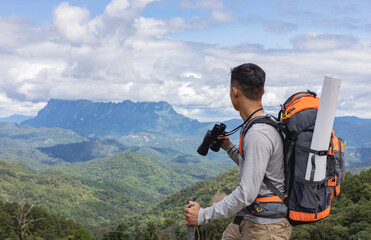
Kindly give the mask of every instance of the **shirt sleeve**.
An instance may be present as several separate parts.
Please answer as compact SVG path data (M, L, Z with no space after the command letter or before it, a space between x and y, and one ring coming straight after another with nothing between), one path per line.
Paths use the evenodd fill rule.
M202 225L213 221L217 219L221 219L230 217L251 204L256 198L263 181L263 180L270 157L273 150L273 145L265 134L252 128L247 133L243 144L245 161L240 165L241 173L241 179L239 184L235 190L221 201L209 207L200 209L198 217L198 225Z
M227 153L230 158L239 166L241 162L243 160L240 154L239 149L234 143L230 142L228 145L223 148Z

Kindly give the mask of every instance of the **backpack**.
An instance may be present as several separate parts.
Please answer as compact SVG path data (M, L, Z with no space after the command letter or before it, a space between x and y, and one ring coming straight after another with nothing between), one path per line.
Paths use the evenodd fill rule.
M258 117L252 120L241 133L241 139L243 139L247 131L256 123L265 123L273 126L280 132L284 142L285 185L285 190L283 194L265 177L263 181L276 195L274 201L266 200L271 197L260 197L251 205L247 209L255 215L265 217L263 216L275 217L270 214L276 209L279 203L284 203L287 207L287 211L286 216L292 225L315 222L328 216L331 208L331 200L340 193L340 185L345 176L345 168L343 142L341 138L336 137L333 130L329 142L329 149L314 150L310 148L319 103L319 99L315 93L308 90L307 92L300 92L293 95L282 105L277 119L271 116ZM310 153L321 156L327 155L327 163L325 180L320 181L314 181L313 177L315 169L315 162L308 160ZM309 181L305 179L308 161L312 166L311 177ZM277 214L282 217L282 212ZM239 141L241 146L242 140Z

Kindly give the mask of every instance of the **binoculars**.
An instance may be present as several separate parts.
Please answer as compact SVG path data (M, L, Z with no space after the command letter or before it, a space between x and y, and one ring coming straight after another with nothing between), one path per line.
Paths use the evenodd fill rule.
M201 155L206 156L209 148L214 152L218 152L220 149L222 141L217 138L219 136L223 136L225 133L226 125L222 123L220 125L216 124L214 126L212 129L207 131L203 140L203 141L197 150L197 152Z

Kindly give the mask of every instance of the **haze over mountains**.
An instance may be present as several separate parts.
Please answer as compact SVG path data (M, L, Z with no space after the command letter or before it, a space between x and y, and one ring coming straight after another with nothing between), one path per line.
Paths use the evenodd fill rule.
M96 158L100 158L126 151L137 151L141 148L147 147L146 153L157 154L165 149L176 151L171 154L178 162L191 161L190 157L181 159L180 155L200 157L195 151L200 144L206 131L212 127L214 123L201 122L186 117L177 113L168 102L134 102L127 100L120 103L113 103L93 102L86 100L65 100L51 99L45 107L34 117L21 122L20 126L4 123L0 124L0 141L7 145L12 141L18 141L17 145L26 144L25 148L34 147L33 154L37 152L44 156L60 160L51 160L51 162L73 162L86 161ZM334 125L335 134L347 141L347 166L351 168L354 163L359 167L371 165L369 154L371 147L371 119L362 119L355 117L336 117ZM216 153L209 151L209 155L203 158L216 162L230 163L223 151ZM239 118L223 122L227 125L227 130L231 130L242 122ZM60 133L68 130L71 136L63 137L59 134L56 138L47 138L54 131ZM231 137L234 142L238 142L238 133ZM22 119L18 115L16 119ZM49 160L43 160L44 164Z
M201 142L205 132L213 126L213 123L200 122L186 117L175 112L171 105L166 102L140 102L136 103L129 100L124 101L120 103L113 103L93 102L86 100L77 100L75 101L51 99L44 109L40 110L36 117L22 122L22 125L29 125L35 127L58 127L66 129L70 129L81 135L91 139L115 139L128 145L153 146L175 149L182 152L193 154ZM341 137L347 141L348 147L363 149L371 148L371 119L362 119L355 117L337 117L334 124L334 128L336 135ZM229 130L241 123L241 119L234 119L225 122ZM236 141L238 138L237 134L231 138ZM357 158L358 153L354 153L354 159Z
M29 125L35 127L58 127L66 129L70 129L84 136L90 137L122 139L134 138L140 134L145 142L150 142L152 135L164 135L169 134L173 135L190 136L201 134L207 127L212 126L212 123L201 122L186 117L175 112L171 105L166 102L134 102L127 100L120 103L116 103L92 102L88 100L65 100L51 99L45 107L38 113L36 117L23 121L20 125ZM351 137L353 145L353 139L360 138L366 138L371 126L371 119L362 119L355 117L337 117L334 124L334 130L344 136L348 139L348 135L354 135L355 138ZM226 121L228 127L232 128L241 122L240 118ZM370 145L371 141L361 142L357 140L354 145ZM353 133L362 127L364 130L355 135ZM144 133L150 134L144 138Z

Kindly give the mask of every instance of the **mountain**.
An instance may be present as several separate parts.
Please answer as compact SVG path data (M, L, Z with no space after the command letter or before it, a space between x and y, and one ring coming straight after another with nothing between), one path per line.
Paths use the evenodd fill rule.
M113 139L105 139L103 140L85 141L81 142L64 144L59 144L49 147L39 147L33 150L35 152L39 151L51 158L63 160L65 162L73 163L89 161L98 158L102 158L114 155L123 152L135 152L153 159L156 159L171 162L175 162L183 164L190 163L197 164L202 163L218 169L218 165L229 167L233 164L231 162L221 161L209 161L211 160L197 154L188 154L181 151L170 148L162 148L147 146L142 147L125 145ZM213 156L217 155L220 158L228 159L228 156L223 150L218 153L210 152L208 156ZM15 145L14 148L18 148ZM2 149L0 145L0 150Z
M0 159L7 162L16 163L21 163L33 169L40 169L48 167L55 164L63 162L61 159L53 158L32 147L27 144L14 140L7 138L0 138Z
M187 186L197 181L214 178L221 170L221 165L200 163L196 164L182 164L174 162L167 162L153 158L149 158L140 154L132 152L125 152L116 155L101 159L95 159L90 161L71 164L67 164L64 166L52 167L41 172L42 174L55 175L68 175L84 179L99 181L107 180L111 182L123 182L136 188L126 193L152 203L159 201L165 195L171 194L173 190ZM138 191L138 195L134 194ZM138 190L145 189L142 191Z
M345 152L346 165L347 169L353 172L359 172L362 168L371 166L371 119L363 119L359 118L352 116L354 117L336 117L334 123L334 127L335 135L341 138L346 141L346 145L344 146Z
M205 125L175 112L171 106L166 102L140 102L136 103L128 100L118 103L93 102L86 100L80 100L74 101L51 99L45 107L39 111L36 117L22 122L22 125L28 125L36 127L60 127L66 129L71 129L85 136L94 137L101 137L119 138L123 135L127 135L136 134L141 132L158 133L180 133L186 136L192 135L197 129Z
M21 126L15 123L5 122L0 122L0 156L4 161L17 163L21 163L33 169L41 169L66 162L79 162L88 161L97 158L103 158L127 151L137 152L148 157L158 159L169 161L193 161L199 163L207 163L207 160L213 160L208 164L226 162L227 156L224 151L217 153L211 151L206 158L201 156L196 153L196 147L189 152L194 154L184 153L184 148L178 148L173 145L165 148L146 146L142 147L127 145L113 139L93 140L89 140L73 131L60 128L49 128L43 127L37 128L26 125ZM188 160L183 159L188 157Z
M363 119L355 117L336 117L334 123L334 130L336 135L342 138L347 141L347 146L358 147L364 147L371 148L371 119Z
M20 123L26 120L34 118L34 116L30 116L20 115L19 115L16 114L12 115L8 117L0 118L0 122L7 122Z
M45 147L52 146L58 144L74 143L83 141L88 139L80 135L73 131L68 129L56 128L51 128L43 127L37 128L26 125L21 126L15 123L4 122L0 122L0 138L6 138L21 142L30 146L31 147Z
M93 102L86 100L71 101L51 99L45 107L39 112L35 118L21 122L22 126L30 125L37 128L44 127L58 127L71 130L94 141L98 139L114 139L126 146L143 146L166 149L172 149L186 154L197 155L196 150L201 143L206 131L212 128L214 123L203 123L193 120L175 112L171 105L165 102L134 102L127 100L120 103L113 103ZM355 117L335 117L334 128L336 135L347 141L346 152L349 160L346 165L350 167L354 163L358 166L369 166L368 154L371 153L371 119L362 119ZM214 153L211 150L205 158L217 162L229 162L225 154ZM225 122L228 131L242 124L241 119L233 119ZM64 149L64 146L57 146L52 149L38 149L45 153L49 150L53 152ZM238 133L231 136L232 141L238 143ZM79 145L84 148L95 144L85 142ZM70 145L65 148L77 147Z
M34 169L45 168L55 164L63 162L63 160L57 157L51 156L45 153L36 148L50 147L59 144L77 143L88 140L87 139L73 131L59 128L47 128L43 127L39 128L35 128L27 125L21 126L16 123L6 122L0 122L0 156L4 161L17 163L21 163Z
M119 140L134 145L146 145L155 146L166 141L168 146L180 144L196 139L192 138L196 136L198 143L208 129L211 129L214 123L202 123L184 116L175 112L171 105L166 102L134 102L127 100L120 103L105 102L93 102L86 100L63 100L51 99L45 107L38 113L36 117L22 122L21 125L29 125L37 128L44 127L50 128L55 127L73 130L81 135L89 137L108 138ZM347 140L348 146L365 147L371 147L371 119L362 119L355 117L335 117L334 128L337 135L342 137ZM241 119L233 119L225 122L228 131L242 123Z
M201 123L196 120L191 119L175 112L171 105L165 102L134 102L127 100L120 103L105 102L93 102L86 100L78 100L74 101L51 99L45 107L39 111L36 117L25 121L20 124L24 126L29 125L35 127L58 127L66 129L70 129L92 140L99 139L115 139L126 145L137 146L150 146L177 149L185 153L194 152L200 144L207 129L213 126L209 123Z
M92 187L78 179L67 175L60 175L37 174L23 165L7 163L0 161L0 179L1 183L0 188L1 193L0 198L3 201L18 201L20 197L25 197L28 202L45 209L52 214L62 215L86 225L94 225L125 215L125 212L139 212L146 207L146 204L138 199L133 199L129 197L122 191L116 191L111 188L107 188L101 184L97 183L96 186Z

